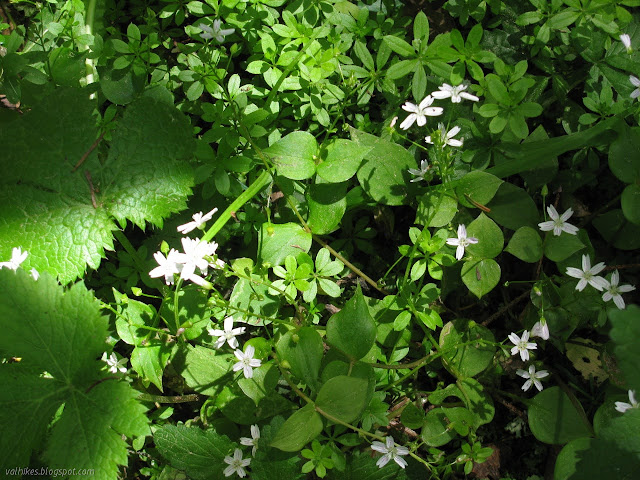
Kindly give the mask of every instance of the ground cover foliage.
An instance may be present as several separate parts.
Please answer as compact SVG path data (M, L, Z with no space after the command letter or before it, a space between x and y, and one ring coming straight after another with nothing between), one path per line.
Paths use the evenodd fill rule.
M423 1L271 0L50 0L0 2L0 330L0 476L87 478L216 479L239 476L258 480L305 479L632 479L640 469L640 308L636 306L640 240L640 17L638 0Z

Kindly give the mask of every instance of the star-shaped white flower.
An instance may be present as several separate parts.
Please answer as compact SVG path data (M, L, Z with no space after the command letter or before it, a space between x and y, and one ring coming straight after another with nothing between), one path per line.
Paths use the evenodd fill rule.
M394 460L403 470L407 465L407 463L401 456L409 454L409 449L405 447L396 445L392 437L388 436L385 439L386 444L376 441L372 442L371 449L384 454L375 464L380 468L384 467L390 460Z
M629 285L630 284L622 285L618 285L620 280L618 271L617 270L613 272L611 277L611 281L609 282L605 280L607 283L602 299L606 302L612 299L617 307L620 309L625 309L625 304L624 300L621 295L621 293L626 293L635 290L635 286Z
M622 402L615 402L615 408L618 412L623 413L632 408L640 408L640 404L636 401L635 392L634 390L629 390L628 393L630 403Z
M239 442L243 445L248 446L252 446L252 456L256 456L255 455L258 445L260 438L260 430L257 424L250 427L251 434L251 438L247 437L241 437Z
M557 211L553 205L548 205L547 211L551 220L539 223L538 225L541 231L549 231L553 230L553 234L556 236L560 236L563 231L569 234L576 235L579 230L578 228L565 222L573 215L573 210L570 208L565 211L562 215L559 215Z
M214 268L223 268L225 264L220 260L215 258L216 252L218 245L216 242L205 242L187 237L183 237L181 240L183 247L184 253L179 253L177 257L178 263L182 264L180 275L182 279L191 281L202 286L206 286L210 283L195 273L197 268L202 274L206 275L210 266Z
M590 257L587 255L582 255L582 270L572 267L567 267L566 274L579 280L575 290L582 291L586 286L588 284L600 291L608 287L609 283L603 278L596 275L599 273L605 268L605 264L601 262L591 267Z
M640 97L640 79L632 75L630 75L629 79L633 86L637 87L629 96L633 99Z
M233 457L226 456L223 461L229 465L223 472L226 478L236 473L239 477L244 478L247 474L244 468L249 466L251 462L251 458L243 459L243 455L242 451L238 448L236 448Z
M252 378L253 374L253 368L261 367L261 360L253 358L255 353L255 350L253 346L247 346L245 352L238 349L234 351L234 354L238 359L240 361L233 365L233 371L238 372L236 371L243 370L244 378Z
M204 215L200 211L192 216L193 221L187 223L179 226L178 225L177 229L180 233L185 234L190 232L204 225L208 221L212 218L213 214L217 213L217 207L212 210Z
M16 271L20 266L24 262L28 255L27 251L22 252L21 247L14 247L12 250L12 256L10 260L6 262L0 262L0 268L7 268Z
M447 245L457 246L456 252L456 256L457 260L462 259L466 247L471 244L478 244L478 239L474 237L467 237L466 228L464 224L459 224L457 232L458 238L450 238L446 240Z
M620 38L620 40L623 44L626 49L627 53L630 54L634 51L633 50L631 46L631 39L629 35L627 34L621 34L619 38Z
M542 384L539 379L547 377L549 374L547 370L543 370L536 372L535 366L533 364L529 366L528 372L519 368L516 373L527 380L522 387L522 391L528 391L531 387L533 383L540 392L543 388Z
M234 337L245 333L245 327L232 328L234 320L231 316L224 319L224 330L216 329L208 329L209 335L219 337L218 338L213 346L217 349L221 348L226 342L232 349L237 349L239 345L238 340Z
M534 325L531 331L531 337L539 337L545 340L549 339L549 328L545 318L541 317L539 321Z
M460 127L456 126L447 132L445 127L442 123L438 123L438 127L440 135L440 140L442 145L447 145L457 147L461 147L463 144L463 140L459 140L452 138L460 132ZM430 144L434 143L431 136L426 136L425 141Z
M214 38L221 43L225 40L225 37L233 33L234 33L235 29L221 29L221 25L222 23L220 19L216 19L213 23L213 28L203 23L201 23L197 26L204 32L200 34L202 39L207 40Z
M123 358L118 360L116 355L112 352L108 358L105 351L102 356L101 360L105 362L109 368L110 372L115 374L119 371L122 373L126 373L127 369L125 366L129 360L127 358Z
M420 162L420 169L408 169L408 172L416 178L411 179L410 182L416 182L420 181L425 180L424 176L428 173L429 167L428 161L425 159Z
M159 251L153 254L155 259L159 265L150 271L148 275L152 278L155 278L163 276L165 277L165 283L169 285L174 283L174 274L180 273L181 269L181 265L179 264L180 254L175 249L171 249L166 257Z
M519 337L516 333L510 333L508 337L511 342L515 345L511 350L511 355L515 355L519 353L523 361L529 361L529 350L537 349L537 344L529 341L529 333L526 329L521 336L523 337Z
M401 129L406 130L412 126L415 121L418 126L424 126L427 120L426 116L440 116L443 112L443 108L439 107L433 107L429 106L433 103L433 97L428 95L417 105L407 101L401 108L407 112L411 112L409 116L399 125Z
M445 83L439 87L439 91L432 92L431 96L437 99L442 99L451 98L451 103L460 103L464 99L470 100L476 102L480 99L476 96L464 91L467 89L467 85L459 85L455 87Z

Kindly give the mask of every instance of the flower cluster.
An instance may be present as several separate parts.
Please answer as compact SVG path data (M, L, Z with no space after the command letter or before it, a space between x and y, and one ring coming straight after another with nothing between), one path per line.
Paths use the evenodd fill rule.
M217 258L216 251L219 245L215 242L206 242L184 236L181 240L184 252L179 252L172 248L166 256L160 251L153 254L158 266L149 272L150 277L155 278L164 276L166 285L174 284L174 275L179 274L182 280L189 281L204 287L210 287L209 283L201 276L195 273L197 269L202 275L207 275L209 267L220 269L224 268L225 262ZM193 221L177 227L178 231L184 234L192 231L197 228L202 228L205 222L211 219L217 209L215 208L203 216L202 211L192 215Z
M601 262L592 267L589 255L582 255L582 269L571 267L567 267L566 274L580 280L576 286L576 290L581 291L589 284L600 292L604 291L602 298L605 302L612 300L619 309L625 309L625 304L621 294L635 290L635 287L631 285L619 285L620 278L617 270L612 273L610 281L598 275L605 268L605 264Z
M241 449L235 448L233 456L226 456L223 461L228 465L223 472L226 478L236 473L239 477L244 478L247 474L245 468L249 466L251 462L251 458L243 459L243 453ZM252 456L255 456L260 438L260 431L258 425L253 425L250 427L251 433L251 438L247 437L241 437L240 440L241 445L252 446Z
M508 336L509 340L515 345L511 349L511 355L515 355L519 353L522 361L529 361L529 350L536 350L538 345L534 342L529 342L530 332L525 330L520 338L514 331ZM526 380L522 387L522 391L528 391L533 384L539 391L543 390L543 386L539 379L549 376L548 371L544 370L536 371L535 365L530 364L527 370L519 369L515 373ZM531 333L532 336L539 336L545 339L549 338L549 331L545 319L541 318L534 326Z
M434 99L442 99L451 98L451 103L459 103L464 99L478 102L479 98L465 91L467 89L467 85L452 86L445 83L438 88L438 90L428 95L417 105L407 101L401 108L410 113L400 125L400 129L407 130L415 123L419 126L425 126L428 116L439 116L444 112L443 108L432 106ZM438 123L438 137L434 138L430 135L425 137L425 141L430 144L438 143L442 146L462 147L464 140L458 140L453 138L460 132L460 127L454 126L451 130L447 131L444 123ZM422 160L421 165L419 170L413 168L408 170L415 178L410 181L413 182L424 180L429 167L426 160ZM398 117L394 117L391 123L391 127L395 126Z

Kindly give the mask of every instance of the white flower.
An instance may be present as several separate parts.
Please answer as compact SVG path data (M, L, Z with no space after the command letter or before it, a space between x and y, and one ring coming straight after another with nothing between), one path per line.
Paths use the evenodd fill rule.
M630 75L629 79L633 86L638 87L629 96L633 99L638 98L640 95L640 79L632 75Z
M609 282L605 280L607 283L602 299L606 302L612 299L617 307L620 309L625 309L625 303L621 295L621 293L629 292L635 290L635 286L629 285L618 285L619 281L619 274L617 270L611 275L611 281Z
M225 342L233 349L237 349L239 345L238 341L235 337L238 335L245 333L245 327L233 328L233 317L228 317L224 319L224 330L216 329L209 329L208 331L209 335L217 337L218 338L213 346L217 349L223 346Z
M528 391L531 387L532 383L540 392L543 388L542 383L538 380L547 376L550 374L545 370L543 370L536 372L535 366L533 364L529 366L528 372L521 369L518 369L516 373L527 380L522 387L522 391Z
M119 360L117 359L116 354L112 352L108 358L106 354L108 353L104 352L101 359L103 361L109 366L109 370L114 374L119 371L123 373L127 372L127 368L125 366L129 360L127 358L123 358Z
M460 147L464 144L462 140L453 139L453 137L459 133L460 127L456 126L447 132L445 127L442 123L438 123L438 127L440 135L441 145L448 145L456 147ZM425 141L430 144L434 143L432 140L431 136L426 136Z
M629 35L627 34L621 34L619 38L625 47L628 54L631 54L633 50L631 46L631 39Z
M193 221L187 223L179 226L178 225L177 229L180 233L185 234L190 232L197 228L199 228L204 225L207 221L211 219L214 213L219 209L215 208L203 216L202 212L195 213L192 217Z
M244 478L246 475L245 467L249 466L251 462L251 458L243 459L243 453L239 448L235 448L234 457L226 456L223 461L229 465L223 472L226 478L236 473L239 477Z
M478 239L474 237L467 237L466 228L464 224L459 224L457 232L458 238L450 238L446 240L447 245L457 246L456 252L456 256L457 260L462 259L466 247L471 244L478 244Z
M384 454L375 464L380 468L384 467L392 458L403 470L407 465L407 463L401 456L409 454L409 449L405 447L396 445L392 437L388 436L385 439L386 444L376 441L372 442L371 449Z
M400 129L407 130L415 122L417 122L418 126L424 126L426 123L426 116L440 116L443 112L443 108L439 107L429 107L433 102L433 97L428 95L421 101L419 105L416 105L407 101L401 108L407 112L411 112L409 116L400 124Z
M425 160L422 160L420 165L420 169L408 169L409 173L415 176L416 177L409 181L411 182L417 182L423 180L425 180L424 176L428 173L429 167L428 162L425 158Z
M38 271L34 268L32 268L30 272L33 279L36 281L38 280L40 275Z
M452 103L460 103L463 98L476 102L480 99L476 96L471 94L463 91L468 87L465 85L452 86L445 83L439 87L439 91L433 92L431 94L434 98L439 99L451 98Z
M177 257L177 261L182 264L180 275L182 279L191 281L202 286L206 286L208 282L195 273L196 267L202 274L206 275L208 271L208 267L221 268L225 265L223 261L215 259L214 258L218 245L216 242L203 242L197 239L192 239L184 236L181 240L183 247L184 253L179 253Z
M531 337L539 337L545 340L549 339L549 328L545 318L541 317L539 321L534 325L531 331Z
M233 367L233 371L243 370L245 378L252 378L253 374L253 368L261 367L261 361L253 358L255 353L255 350L253 346L247 346L245 353L238 349L234 351L234 355L238 358L239 362L235 363Z
M394 116L390 124L390 128L396 127L394 126L396 125L398 118L398 116Z
M220 18L213 21L213 28L202 23L197 26L204 32L200 34L202 39L207 40L214 38L220 43L224 41L226 36L232 34L236 29L221 29L221 22Z
M528 342L529 338L529 333L526 329L523 333L521 338L516 334L512 332L508 337L511 342L515 345L511 350L511 355L515 355L519 353L523 361L529 361L529 350L537 349L537 344L532 342Z
M240 437L240 444L247 446L253 446L252 450L252 454L254 457L258 446L258 443L260 439L260 431L258 425L253 425L250 427L251 433L251 438L245 437Z
M541 231L549 231L553 230L553 234L556 236L560 236L563 231L569 234L576 235L579 230L578 228L565 222L573 215L573 210L570 208L567 210L560 216L553 205L548 205L547 211L551 220L539 223L538 225Z
M572 267L567 267L566 274L572 277L580 279L576 287L577 291L581 291L589 284L600 291L608 287L609 283L603 278L599 276L595 276L605 268L605 264L601 262L591 267L589 255L582 255L582 270Z
M180 273L181 269L181 265L179 264L180 254L175 249L171 249L166 258L161 251L154 253L154 257L159 266L153 269L149 272L149 276L153 278L164 276L166 285L174 284L174 274Z
M22 252L21 247L14 247L12 250L12 256L10 260L6 262L0 262L0 268L7 268L16 271L28 256L28 251Z
M636 400L635 395L635 391L629 389L628 394L630 403L622 402L615 402L615 408L618 412L623 413L632 408L639 408L640 404Z

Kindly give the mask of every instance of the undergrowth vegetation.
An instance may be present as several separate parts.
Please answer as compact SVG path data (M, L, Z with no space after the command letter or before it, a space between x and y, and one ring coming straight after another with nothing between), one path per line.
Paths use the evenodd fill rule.
M314 479L388 480L477 478L527 480L634 479L640 464L640 308L636 305L640 266L640 53L639 0L464 0L399 2L395 0L12 0L0 5L0 477L167 479L245 477L257 480Z

